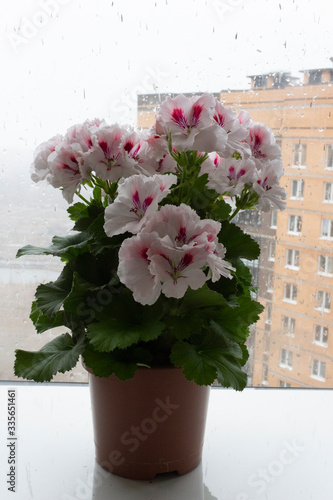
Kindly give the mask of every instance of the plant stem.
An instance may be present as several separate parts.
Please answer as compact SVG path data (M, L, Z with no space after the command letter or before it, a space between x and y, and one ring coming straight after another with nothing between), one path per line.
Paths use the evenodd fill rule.
M83 196L77 191L75 191L75 194L81 199L88 205L90 205L90 202Z

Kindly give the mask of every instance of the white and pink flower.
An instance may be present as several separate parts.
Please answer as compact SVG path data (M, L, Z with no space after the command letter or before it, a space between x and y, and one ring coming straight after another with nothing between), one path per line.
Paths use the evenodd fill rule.
M227 139L227 134L222 128L217 125L213 118L215 99L211 94L204 94L200 97L196 96L191 97L187 97L180 95L174 98L168 97L162 104L156 118L156 133L159 135L171 135L172 139L172 145L179 151L184 151L193 150L209 152L216 151L221 151L225 146Z
M156 233L142 233L124 240L119 250L119 264L117 273L121 282L127 286L133 293L133 296L136 301L144 305L151 305L156 302L161 292L162 287L160 281L157 276L150 271L150 260L148 257L148 252L156 240Z
M134 175L126 179L122 179L119 183L118 188L118 195L114 202L105 209L105 222L104 226L105 232L110 237L114 235L126 233L126 231L137 234L148 220L148 216L157 211L159 202L168 194L170 186L177 182L177 178L174 174L156 175L152 177L148 177L141 175Z
M149 266L150 272L160 280L162 293L167 297L179 298L183 297L186 291L189 287L195 290L202 287L208 278L202 269L205 266L207 259L206 251L202 248L193 247L181 251L173 248L165 247L161 241L156 241L152 248L148 253L151 262Z
M79 191L83 178L80 169L80 160L83 154L78 144L74 144L61 146L49 155L48 162L50 168L50 172L47 179L54 188L62 188L62 193L67 202L72 203L75 191Z
M120 146L122 138L126 130L121 128L116 124L112 126L106 126L97 130L91 138L91 148L83 155L81 167L81 171L85 177L89 176L90 172L94 171L96 175L105 181L109 180L114 183L124 176L122 166Z
M60 135L56 135L47 141L42 143L36 150L34 154L34 160L31 166L31 177L34 182L38 182L44 180L49 180L49 178L52 178L52 172L48 160L50 156L63 142L64 138Z
M230 108L225 107L221 102L216 99L216 101L213 118L220 127L226 131L227 135L227 140L225 146L222 152L224 157L228 157L232 155L234 151L238 151L242 156L242 157L251 155L249 145L245 142L249 134L247 127L247 123L245 116L241 115L240 118L235 111ZM241 121L244 117L244 123Z
M279 159L281 156L281 150L278 144L276 143L273 132L267 127L260 123L255 122L251 122L248 129L249 131L249 135L247 141L251 149L251 152L253 157L262 161L269 160Z
M268 162L263 165L261 169L257 169L254 176L253 189L259 197L258 202L258 208L264 211L269 211L271 207L277 208L283 210L286 205L285 198L286 200L286 191L279 184L279 178L277 174L277 168L276 161Z
M222 159L216 168L210 170L208 174L209 176L209 181L208 186L215 190L219 194L231 196L231 197L240 195L245 185L252 185L254 179L255 167L254 161L250 159L238 160L232 158L228 159Z

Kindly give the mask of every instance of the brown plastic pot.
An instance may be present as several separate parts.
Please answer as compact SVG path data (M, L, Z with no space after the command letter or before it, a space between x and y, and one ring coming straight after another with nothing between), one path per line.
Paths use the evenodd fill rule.
M102 467L119 476L135 479L153 479L157 474L175 471L181 475L193 470L201 461L207 410L210 390L209 386L199 386L192 382L186 380L180 368L169 367L139 368L132 379L122 381L113 375L107 379L94 376L88 368L92 407L96 460Z

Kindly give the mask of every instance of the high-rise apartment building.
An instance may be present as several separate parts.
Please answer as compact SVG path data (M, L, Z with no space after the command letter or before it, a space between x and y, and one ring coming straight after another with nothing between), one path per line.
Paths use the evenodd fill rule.
M248 368L249 378L253 386L298 387L333 387L333 68L304 70L302 83L288 73L275 73L251 76L251 90L223 91L219 95L221 102L236 109L245 109L249 111L253 120L267 124L273 131L281 147L285 173L280 182L287 192L287 208L282 212L272 211L271 213L245 212L238 217L237 223L246 226L246 230L260 242L262 251L259 261L252 264L255 280L259 287L258 299L265 305L265 309L251 336L249 346L252 356ZM153 124L155 111L166 96L154 94L138 96L138 127L147 128Z

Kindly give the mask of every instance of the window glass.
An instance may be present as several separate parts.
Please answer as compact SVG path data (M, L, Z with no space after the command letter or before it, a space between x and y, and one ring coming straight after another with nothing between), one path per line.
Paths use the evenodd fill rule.
M17 0L13 2L3 2L0 23L3 35L1 60L4 76L1 80L1 207L0 290L1 294L0 379L15 380L13 369L15 349L37 350L60 332L56 330L37 335L29 318L36 285L56 280L63 264L54 257L15 257L17 250L24 245L48 246L53 235L67 234L71 227L66 211L68 206L59 191L30 179L30 166L36 146L86 119L103 118L109 123L117 122L148 130L159 105L168 95L212 92L222 103L238 111L246 109L254 120L265 124L271 128L281 149L284 168L281 184L287 191L286 210L263 212L247 210L239 213L235 221L260 244L261 254L258 260L245 263L250 266L254 288L252 293L266 308L256 325L252 325L248 345L252 354L246 368L252 386L279 387L333 387L333 345L330 340L333 324L331 297L333 286L333 112L333 60L333 3L326 0L307 1L261 0L250 2L243 0L177 0L136 2L132 0L102 0L94 3L77 0ZM87 381L87 372L79 365L70 373L56 375L55 381ZM265 22L258 23L264 12Z

